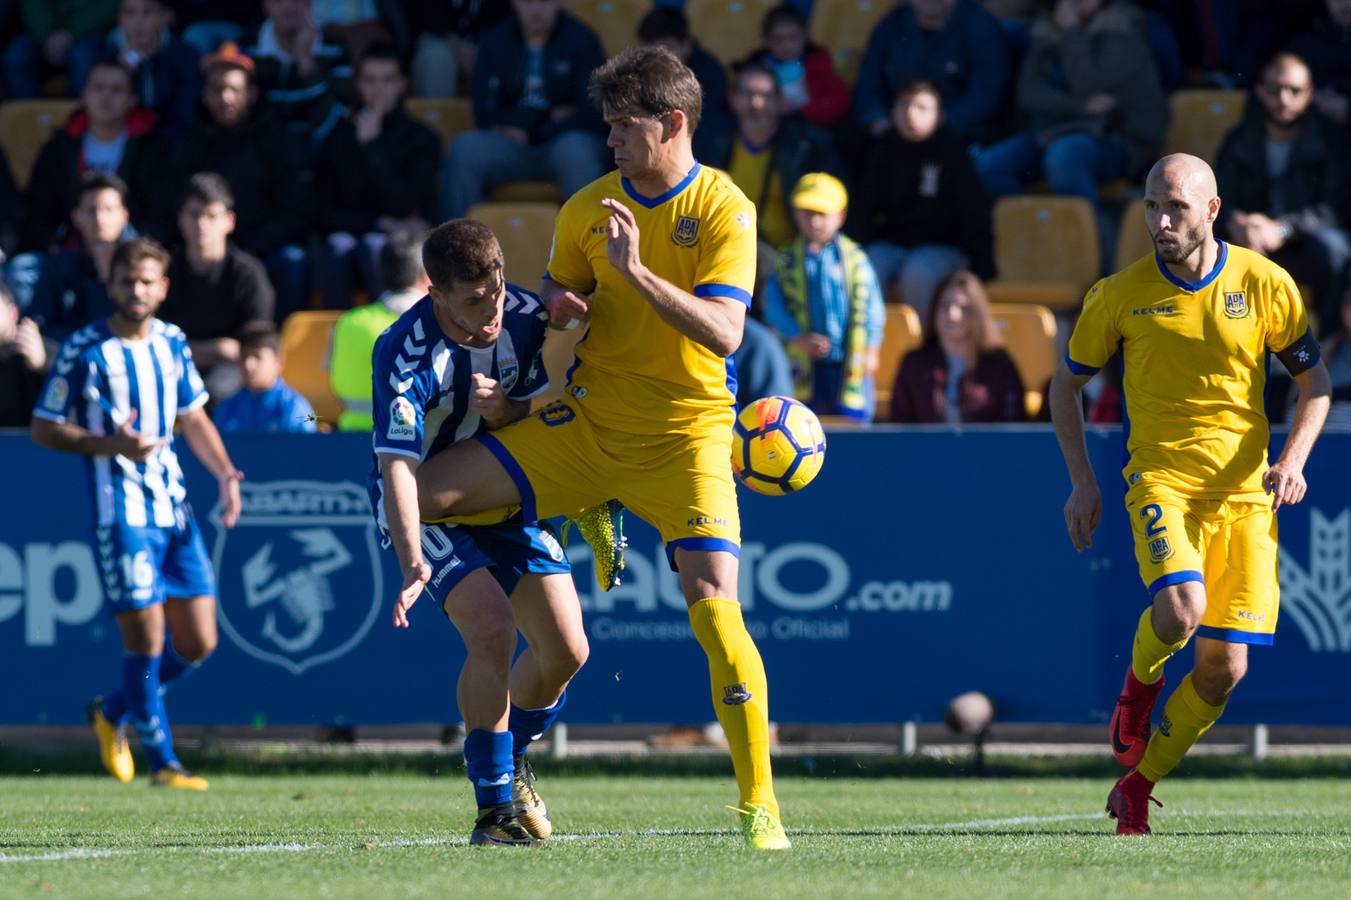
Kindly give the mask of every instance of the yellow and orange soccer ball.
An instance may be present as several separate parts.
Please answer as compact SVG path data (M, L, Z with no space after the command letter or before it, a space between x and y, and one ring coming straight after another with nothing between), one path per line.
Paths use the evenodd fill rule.
M781 495L796 492L807 486L818 474L824 462L826 440L820 420L806 405L790 397L771 396L754 401L741 410L734 425L732 464L734 473L744 486L762 494Z

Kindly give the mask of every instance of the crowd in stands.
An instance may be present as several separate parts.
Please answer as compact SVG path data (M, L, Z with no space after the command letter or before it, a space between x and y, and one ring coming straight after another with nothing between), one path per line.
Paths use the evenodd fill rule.
M849 0L743 1L758 26L715 36L677 0L574 4L569 0L0 0L0 113L25 101L70 99L30 159L0 158L0 426L25 424L43 374L65 337L112 309L105 283L117 243L145 234L172 248L169 295L159 315L185 331L223 430L369 429L369 351L376 335L423 294L418 237L436 222L517 198L556 204L610 168L603 117L587 98L589 73L624 43L664 44L691 67L706 92L695 157L723 171L757 205L760 242L755 299L738 359L742 398L794 391L824 415L852 420L943 423L1020 421L1039 416L1046 374L1010 344L1012 303L1038 299L1002 283L997 210L1007 197L1071 197L1091 211L1104 275L1116 269L1115 246L1144 224L1122 213L1139 194L1144 171L1169 147L1171 113L1180 91L1243 92L1244 108L1209 151L1224 202L1217 236L1265 254L1291 271L1321 332L1338 393L1333 422L1351 415L1351 0L905 0L882 3L853 44L814 38L878 5ZM309 309L334 313L327 385L342 414L327 422L282 377L281 324ZM1091 417L1111 421L1117 386L1104 378ZM1271 413L1279 421L1294 389L1279 381ZM598 16L630 16L619 39ZM1075 309L1058 306L1062 341Z

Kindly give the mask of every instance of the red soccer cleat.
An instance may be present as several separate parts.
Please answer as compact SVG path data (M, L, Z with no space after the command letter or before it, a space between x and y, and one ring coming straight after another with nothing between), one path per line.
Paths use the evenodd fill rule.
M1117 835L1147 835L1152 833L1149 824L1149 803L1152 802L1162 808L1163 804L1151 795L1155 784L1133 769L1116 782L1108 797L1106 808L1109 817L1117 820Z
M1129 664L1124 683L1109 724L1109 740L1116 759L1123 767L1134 768L1140 761L1151 738L1151 713L1164 684L1163 676L1155 684L1145 684L1139 681Z

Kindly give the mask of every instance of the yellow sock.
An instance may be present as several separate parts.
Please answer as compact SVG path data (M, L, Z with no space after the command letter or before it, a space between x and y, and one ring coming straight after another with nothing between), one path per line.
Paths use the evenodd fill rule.
M1185 638L1181 641L1173 644L1166 643L1157 636L1152 624L1152 607L1147 607L1140 618L1133 644L1132 661L1132 668L1136 678L1142 683L1153 684L1162 677L1164 664L1169 657L1184 647L1187 642Z
M1147 779L1155 783L1171 772L1195 743L1220 717L1225 707L1207 704L1195 691L1190 673L1181 682L1165 704L1162 720L1158 729L1153 735L1137 769Z
M769 748L767 681L760 654L745 627L738 602L721 598L707 598L689 607L690 620L695 635L708 657L714 710L728 740L742 808L752 805L763 805L775 818L779 818L779 808L773 790Z

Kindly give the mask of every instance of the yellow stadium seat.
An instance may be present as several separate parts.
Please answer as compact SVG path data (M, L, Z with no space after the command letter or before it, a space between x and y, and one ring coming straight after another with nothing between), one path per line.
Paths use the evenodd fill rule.
M26 185L33 165L42 146L54 131L64 124L79 104L74 100L44 100L10 100L0 104L0 145L8 159L11 169L20 189Z
M599 37L606 56L612 56L629 47L638 45L637 32L640 21L652 6L651 0L565 0L565 9L595 31Z
M456 136L473 129L472 109L469 100L462 98L410 98L405 101L408 114L418 120L437 133L441 140L443 153Z
M342 312L327 310L320 311L304 310L291 313L283 323L280 334L282 351L286 361L284 376L287 382L309 400L322 426L334 427L342 409L341 403L332 392L330 382L330 365L333 329Z
M488 193L489 200L495 203L545 203L560 204L564 199L559 185L551 181L517 181L506 183L490 189Z
M902 360L906 353L920 345L923 339L922 326L919 315L913 307L902 304L887 304L883 339L879 354L879 364L875 379L876 395L875 417L876 421L886 421L889 417L892 391Z
M1004 338L1006 350L1012 358L1024 385L1028 417L1035 418L1044 403L1043 390L1054 373L1057 362L1055 347L1057 327L1054 315L1048 307L1036 305L991 303L991 310L997 327Z
M1101 262L1095 210L1087 200L1076 197L1046 196L1003 197L995 204L993 216L996 264L1000 279L987 286L992 300L1003 302L1031 302L1061 308L1072 308L1078 304L1084 291L1099 277Z
M559 210L557 204L541 203L486 203L475 205L468 210L467 217L489 224L503 248L507 280L533 291L537 290L547 265L554 226Z
M877 22L897 6L896 0L817 0L813 7L809 30L810 40L831 50L837 70L844 80L852 85L856 79L860 62L870 36Z
M730 64L744 58L761 43L760 30L764 14L778 4L773 0L687 0L685 11L693 36L706 50L725 64Z
M1114 268L1119 271L1143 256L1154 254L1153 242L1145 223L1144 212L1144 200L1138 199L1131 202L1123 212L1119 228L1115 253Z
M1246 106L1246 93L1240 90L1190 89L1176 91L1170 97L1171 120L1164 142L1164 153L1186 153L1194 155L1213 165L1221 143L1226 134L1241 122Z

